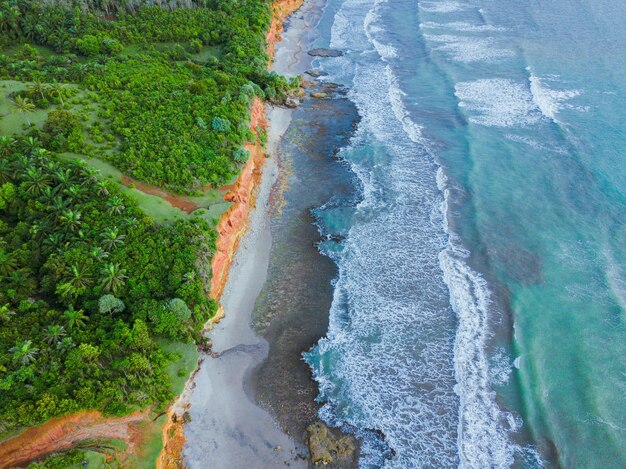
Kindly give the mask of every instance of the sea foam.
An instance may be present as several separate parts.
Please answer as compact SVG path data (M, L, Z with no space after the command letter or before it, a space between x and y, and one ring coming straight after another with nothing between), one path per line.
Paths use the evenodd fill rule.
M530 73L529 80L530 84L530 88L534 101L543 114L545 116L557 123L560 123L557 116L560 110L566 107L572 109L574 107L566 102L580 95L581 91L577 89L567 90L559 90L551 88L545 82L548 80L540 78L532 73Z
M542 119L543 115L534 100L529 87L526 83L504 78L492 78L458 83L455 88L455 93L459 100L459 106L468 113L470 122L487 126L509 127L524 126L537 123Z

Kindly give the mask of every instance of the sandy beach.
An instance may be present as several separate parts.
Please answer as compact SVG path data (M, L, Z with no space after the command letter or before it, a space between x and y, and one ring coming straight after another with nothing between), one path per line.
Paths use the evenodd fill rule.
M214 326L209 335L212 345L212 355L204 357L192 384L189 400L191 421L185 427L186 443L183 452L185 466L193 468L206 467L208 462L214 467L275 467L288 464L292 467L307 467L304 447L282 431L274 417L256 404L249 385L249 377L255 367L267 357L269 347L267 341L255 333L251 327L252 313L256 300L266 280L272 240L269 227L271 189L278 176L276 156L280 139L289 126L292 113L291 109L270 107L268 111L269 125L267 150L269 157L264 166L255 209L251 212L248 229L238 247L221 300L225 316ZM273 69L282 74L297 75L309 65L310 61L301 45L302 37L308 25L307 17L313 14L316 5L313 1L294 14L277 47Z

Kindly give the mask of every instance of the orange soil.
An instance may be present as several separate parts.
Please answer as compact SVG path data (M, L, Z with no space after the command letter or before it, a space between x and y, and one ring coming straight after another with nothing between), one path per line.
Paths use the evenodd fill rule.
M52 419L40 426L30 428L15 437L0 443L0 469L23 465L52 453L72 448L77 442L90 439L115 438L124 440L128 445L127 455L137 449L140 438L139 423L149 421L148 411L138 412L119 418L105 418L97 411L84 411L74 414ZM228 272L240 239L246 230L250 211L254 206L256 192L261 176L261 169L266 155L259 141L245 145L251 155L235 183L229 187L224 200L235 202L222 216L217 226L218 234L216 253L212 262L213 274L210 293L212 298L219 300L228 277ZM157 469L181 468L184 442L184 422L171 405L163 429L163 449L157 461ZM282 24L287 16L300 8L304 0L277 0L273 5L273 19L267 35L268 53L273 61L275 46L283 29ZM172 205L189 213L197 207L193 202L153 186L125 177L121 181L127 185L134 184L139 190L162 197ZM251 127L267 128L265 107L262 101L255 99L251 111Z
M221 217L217 225L218 235L216 243L216 251L212 260L211 297L218 301L221 297L238 244L247 229L250 211L254 206L256 193L261 177L265 154L262 145L258 142L245 145L251 154L235 183L222 189L228 190L224 199L234 203ZM174 469L183 468L182 451L185 443L184 432L184 421L170 405L167 421L163 428L163 449L157 462L157 469ZM266 36L268 53L273 61L276 43L280 41L280 36L285 18L302 6L304 0L278 0L273 3L273 16L270 28ZM258 98L252 103L250 128L254 131L255 127L268 128L265 105ZM224 314L220 306L218 318Z
M170 192L155 186L139 181L128 176L123 176L121 179L121 183L127 186L133 185L135 188L147 194L159 196L168 202L172 206L184 211L187 213L191 213L199 207L197 204L189 200L184 196Z
M212 260L211 295L215 300L219 300L228 277L229 269L238 244L247 227L249 212L254 205L255 193L261 177L261 168L264 162L265 156L261 143L256 142L245 146L251 155L246 163L236 181L230 188L224 199L233 203L221 217L217 225L218 237L216 243L216 251ZM251 128L259 127L267 128L267 122L264 104L256 97L251 108Z
M140 438L140 432L137 425L141 422L146 420L148 415L147 411L134 413L120 418L105 418L99 411L84 411L71 415L52 419L40 426L30 428L13 438L0 443L0 469L25 465L34 459L43 457L52 453L70 449L79 441L90 439L115 438L123 440L128 444L128 453L132 452L137 446Z

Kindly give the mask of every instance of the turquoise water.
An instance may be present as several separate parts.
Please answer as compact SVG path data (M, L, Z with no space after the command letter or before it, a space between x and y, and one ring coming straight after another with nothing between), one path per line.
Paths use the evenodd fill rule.
M316 212L321 233L342 235L320 244L321 251L336 261L338 270L328 333L306 357L320 385L321 417L362 437L361 467L626 467L626 106L626 4L604 0L512 1L433 1L329 0L320 25L320 45L344 50L344 57L318 60L330 80L346 84L362 119L351 141L339 153L359 179L360 203L350 207L319 208Z

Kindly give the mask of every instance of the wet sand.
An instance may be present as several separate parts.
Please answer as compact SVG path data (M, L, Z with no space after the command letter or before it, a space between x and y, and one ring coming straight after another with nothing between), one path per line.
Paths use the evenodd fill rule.
M250 215L249 227L237 250L221 300L225 315L209 334L213 354L202 356L202 362L192 384L189 414L192 420L185 425L186 444L183 451L184 463L189 468L220 467L240 467L261 468L288 465L292 467L306 467L304 446L283 432L275 418L267 411L256 404L249 377L255 367L267 357L270 346L265 339L257 335L251 327L252 313L256 299L265 283L270 256L271 238L269 221L270 213L270 193L278 174L276 154L280 138L289 126L292 111L284 108L270 108L268 114L270 125L268 137L268 153L271 157L266 162L254 209ZM274 69L280 73L295 75L300 73L299 62L294 57L300 49L300 35L307 25L305 21L290 25L283 35L283 41L277 45ZM295 17L303 14L296 12Z
M238 248L221 301L226 316L215 325L209 336L212 343L213 356L203 356L203 361L195 377L190 400L191 407L189 411L192 420L185 427L186 444L183 453L185 463L189 468L206 467L207 461L214 467L274 467L288 462L294 467L307 466L298 455L304 451L293 439L283 433L273 417L265 410L256 405L246 385L249 372L267 356L268 344L264 339L256 335L250 326L252 309L266 277L271 241L268 222L269 192L277 173L276 159L270 158L266 163L257 199L257 206L251 214L249 227ZM278 108L270 110L270 139L268 144L270 153L289 123L290 111Z

